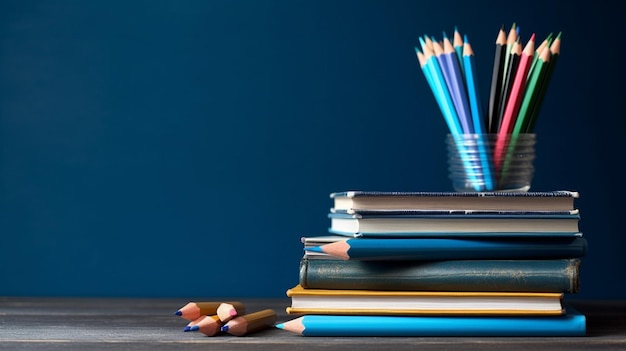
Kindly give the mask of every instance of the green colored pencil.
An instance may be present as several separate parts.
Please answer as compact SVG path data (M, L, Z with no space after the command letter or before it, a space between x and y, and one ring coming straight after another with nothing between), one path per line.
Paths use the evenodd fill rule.
M525 132L528 133L532 133L544 98L552 75L557 61L560 54L561 32L559 33L550 46L550 54L551 52L550 62L542 80L540 88L531 111L527 118L527 122Z
M514 136L524 132L527 128L529 122L528 117L533 107L536 103L541 88L542 82L549 66L551 54L549 47L545 47L540 54L540 56L536 62L534 69L531 73L527 83L522 102L521 103L520 108L512 133Z

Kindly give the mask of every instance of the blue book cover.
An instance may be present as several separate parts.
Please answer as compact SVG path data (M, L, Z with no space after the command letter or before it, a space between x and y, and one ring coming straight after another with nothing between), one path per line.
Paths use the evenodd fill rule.
M387 336L503 336L529 337L586 336L586 317L581 313L570 306L566 306L566 314L557 316L395 316L315 315L305 315L289 321L277 324L277 328L292 332L304 336L327 336L337 337L360 336L380 337Z

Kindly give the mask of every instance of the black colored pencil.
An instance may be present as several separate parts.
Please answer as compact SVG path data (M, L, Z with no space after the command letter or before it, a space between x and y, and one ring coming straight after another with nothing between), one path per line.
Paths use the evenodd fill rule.
M490 95L489 98L489 104L488 119L486 123L486 128L489 133L497 133L498 126L496 122L499 111L500 97L502 87L504 62L506 54L506 34L504 30L504 26L502 26L497 36L492 75Z
M505 80L502 89L500 99L499 109L496 120L496 126L497 128L496 133L499 131L507 104L509 97L510 91L513 84L519 63L521 59L522 50L522 46L520 42L516 41L513 45L510 55L509 61L507 65L505 75Z

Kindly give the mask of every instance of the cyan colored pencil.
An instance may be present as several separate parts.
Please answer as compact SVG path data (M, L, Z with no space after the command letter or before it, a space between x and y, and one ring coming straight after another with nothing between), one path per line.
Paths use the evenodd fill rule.
M416 47L415 49L420 66L435 98L446 123L451 133L460 131L460 127L456 118L452 115L450 110L452 107L448 105L448 101L444 98L444 94L439 92L441 88L439 83L434 80L433 73L428 64L425 54Z
M474 131L478 136L479 140L477 141L479 148L481 163L481 167L485 189L486 191L490 191L494 189L491 167L491 157L485 146L487 141L484 139L485 127L483 124L483 110L480 98L479 89L477 82L473 50L466 35L464 36L463 55L465 81L467 86L467 90Z
M423 45L422 48L423 53L426 60L425 67L429 72L435 89L434 93L440 97L444 107L444 116L449 127L451 134L458 135L464 133L457 114L449 91L446 85L444 76L436 57L434 56L434 52L429 49L427 45Z
M426 39L419 38L421 43L424 56L424 62L422 68L428 71L426 75L428 81L429 77L432 83L431 87L435 95L438 96L437 100L440 100L440 105L445 120L448 125L449 129L451 135L456 136L463 134L463 130L461 126L457 115L449 92L445 84L445 79L438 62L433 52L428 46ZM472 165L467 158L465 151L465 146L456 144L465 169L471 169ZM476 191L481 191L482 189L475 175L471 172L469 177ZM418 61L420 56L418 52Z
M331 336L338 337L363 336L486 336L584 336L586 332L585 316L568 307L567 314L547 317L543 316L444 316L395 316L373 315L306 315L275 325L276 328L306 336Z

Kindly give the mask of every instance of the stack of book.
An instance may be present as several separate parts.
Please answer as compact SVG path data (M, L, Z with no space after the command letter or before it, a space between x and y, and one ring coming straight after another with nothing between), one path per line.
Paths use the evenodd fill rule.
M574 201L580 194L570 191L534 192L379 192L351 191L330 194L334 204L328 215L331 222L328 235L303 237L304 254L300 262L299 283L286 291L292 302L286 313L300 316L275 326L303 335L322 336L581 336L586 333L586 317L565 302L564 295L577 293L580 285L579 267L588 245L579 228L580 215Z

